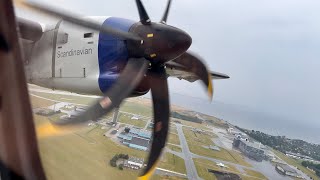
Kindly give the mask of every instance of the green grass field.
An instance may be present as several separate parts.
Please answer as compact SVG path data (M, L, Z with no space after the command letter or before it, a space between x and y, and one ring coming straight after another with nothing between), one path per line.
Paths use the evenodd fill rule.
M194 158L194 162L199 164L200 165L205 167L208 168L215 170L221 171L234 173L236 174L240 173L238 169L235 169L237 168L231 165L225 165L229 167L225 168L222 168L216 165L217 164L209 160L204 159Z
M171 133L178 134L176 126L172 124L170 124L170 126L169 130Z
M197 133L192 131L191 128L185 127L183 127L183 131L185 136L188 141L196 141L208 146L213 144L212 138L216 137L217 136L212 133L208 134L201 133Z
M168 136L169 136L167 142L173 144L180 145L180 141L178 135L171 133L169 133Z
M182 149L180 147L169 144L167 144L166 147L174 151L178 152L182 152Z
M134 113L138 115L148 116L151 117L152 115L152 108L147 106L142 105L137 103L134 103L129 101L125 101L121 104L120 109L122 111L128 112L130 113Z
M198 173L199 177L205 180L215 180L217 179L215 175L213 173L209 173L207 169L210 168L214 169L210 166L213 165L214 165L214 164L210 162L208 163L209 162L204 162L204 160L200 159L193 159L194 163L195 166Z
M109 165L109 161L115 154L122 153L132 156L146 158L146 152L133 149L127 147L116 143L102 135L108 130L102 130L100 126L86 126L72 133L65 135L38 139L38 143L42 162L48 179L65 179L70 180L75 179L79 180L86 179L99 179L103 180L108 179L135 179L141 171L137 171L125 169L122 171ZM170 170L181 172L185 172L184 161L180 158L168 153L160 163L160 167L166 168ZM53 102L31 96L31 102L33 107L45 107L53 104ZM43 116L34 115L34 121L37 126L48 122L48 118ZM167 179L178 180L182 178L160 176L156 175L152 179Z
M222 168L216 165L217 164L213 162L205 159L199 159L195 158L197 159L193 159L195 165L198 173L200 177L206 180L216 179L216 177L214 174L210 173L209 173L207 169L210 169L219 171L232 173L237 174L243 179L245 180L256 179L267 179L264 175L259 172L253 170L245 169L246 174L241 173L237 168L231 165L226 165L229 167L225 168Z
M58 101L67 102L78 104L81 104L88 105L92 103L96 100L96 98L82 97L78 96L66 95L53 94L40 92L32 92L32 94L46 98Z
M78 131L71 134L58 137L52 137L44 139L39 139L39 144L41 157L48 179L103 179L107 178L116 179L118 178L123 179L131 179L138 175L138 171L129 170L121 171L116 168L114 168L109 165L109 161L115 154L122 153L137 157L145 157L146 153L145 152L132 149L126 147L115 143L102 135L106 131L101 129L99 125L95 127L86 127Z
M165 153L162 158L158 167L165 169L167 169L184 174L186 174L186 172L185 163L183 159L177 156L170 153Z
M145 126L147 122L143 120L139 119L140 120L132 120L131 117L133 116L129 115L120 113L118 121L126 124L130 124L135 126L138 127L142 128L145 127Z
M89 105L95 102L96 98L84 97L68 95L63 95L46 93L42 92L32 92L32 94L46 98L58 101L73 103L78 104ZM139 115L148 116L152 116L152 108L144 105L128 101L125 100L121 105L120 107L120 111L123 111L136 114Z
M182 122L180 123L187 126L191 126L192 127L201 129L205 130L212 131L211 129L206 126L206 124L202 123L204 124L196 123L193 122L182 120L183 119L171 118L172 121L170 122L173 122L175 120Z
M255 177L261 179L267 179L264 175L259 172L252 170L248 169L244 169L247 175L250 176Z
M49 101L44 99L33 97L35 96L30 95L30 97L29 95L30 99L32 107L32 108L36 108L47 107L53 105L54 105L54 101Z
M210 157L227 161L235 163L246 166L251 167L251 165L245 161L241 154L238 153L234 151L227 150L223 148L220 147L220 151L217 151L213 150L203 147L204 146L214 145L213 141L210 139L214 136L203 134L193 132L190 128L183 127L183 131L186 137L189 147L190 151L196 154L203 156Z

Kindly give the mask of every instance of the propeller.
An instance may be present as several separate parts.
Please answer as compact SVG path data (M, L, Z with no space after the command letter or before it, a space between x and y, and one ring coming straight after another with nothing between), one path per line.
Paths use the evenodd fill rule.
M76 128L80 125L90 120L96 120L120 105L123 100L131 94L135 87L141 83L142 79L146 78L152 93L154 122L152 144L147 165L140 176L139 179L148 179L153 173L166 142L168 133L170 108L169 103L169 98L166 69L166 63L172 61L177 64L186 71L193 73L199 77L205 85L208 90L208 94L212 99L213 91L210 73L203 62L196 56L186 52L192 43L192 39L187 33L182 30L166 24L171 4L171 0L169 0L160 23L156 23L151 21L141 1L136 0L136 3L140 18L140 22L136 23L130 28L129 32L125 32L105 26L102 26L88 20L84 20L77 15L72 14L48 7L40 4L32 3L28 3L29 6L37 8L46 13L61 17L67 21L103 32L126 40L126 43L129 56L128 62L122 71L120 76L111 88L105 92L104 97L100 99L89 107L85 112L76 117L50 123L39 128L39 134L51 135L62 134L71 129Z
M60 17L65 20L77 25L83 26L89 28L108 34L112 35L119 38L126 40L131 40L140 41L141 39L139 36L126 32L107 26L100 26L102 25L96 22L92 21L91 21L81 18L81 16L76 14L57 9L57 8L50 7L40 3L27 1L26 1L19 2L19 5L28 7L32 9L36 9L41 11L52 16Z
M184 70L185 71L190 72L198 76L205 86L206 86L208 95L211 100L212 100L213 94L213 88L212 83L211 74L207 67L204 63L202 59L193 54L189 52L186 52L177 58L172 61L182 66Z
M167 138L169 126L169 117L170 113L169 98L168 90L167 77L165 69L163 66L156 66L151 69L148 73L147 77L149 85L151 89L151 93L153 102L153 114L154 118L153 135L153 139L150 153L148 158L148 162L146 167L143 171L139 179L143 180L145 179L149 179L155 169L161 155L162 150L165 146Z
M166 24L169 12L171 4L171 0L168 0L165 12L160 22Z
M136 2L139 14L140 20L140 22L144 25L150 25L151 23L151 21L141 1L140 0L136 0Z
M95 121L96 120L109 112L114 108L119 106L123 99L129 96L136 86L139 84L147 70L148 66L148 61L143 58L130 58L127 64L118 79L115 83L105 94L103 98L101 98L93 104L84 112L73 118L62 119L49 123L39 126L37 130L40 137L45 137L53 135L62 135L68 133L82 125L87 122L91 120Z

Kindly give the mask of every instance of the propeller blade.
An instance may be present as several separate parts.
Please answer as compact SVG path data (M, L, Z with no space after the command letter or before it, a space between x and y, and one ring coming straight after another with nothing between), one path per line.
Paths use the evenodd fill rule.
M171 0L168 0L165 12L160 22L165 24L167 21L168 16L171 4Z
M228 79L231 78L227 75L222 73L211 71L211 76L215 79Z
M208 69L201 58L197 57L197 56L190 53L191 52L186 52L177 58L173 60L172 61L186 68L187 71L192 73L198 76L200 79L205 85L207 89L208 97L209 95L210 100L212 100L213 94L213 89L211 75L210 71Z
M144 25L150 25L151 23L151 21L141 1L142 0L136 0L136 2L139 14L140 20L140 22Z
M138 36L134 34L116 29L107 26L103 26L99 23L81 18L81 16L72 13L47 6L39 3L27 1L23 1L19 3L21 4L22 3L31 8L39 10L47 14L54 16L60 17L65 20L77 25L83 26L89 28L108 34L127 40L134 40L138 41L142 39Z
M130 58L126 66L120 75L118 79L110 89L106 92L104 97L99 100L91 106L84 112L80 114L73 118L68 118L61 120L56 121L52 121L52 123L48 123L38 127L38 137L48 136L52 136L66 133L71 132L78 127L90 120L94 121L111 111L113 108L118 107L123 100L129 95L140 82L144 76L148 67L148 61L143 58Z
M156 167L160 157L163 149L165 146L167 138L169 125L169 115L170 111L169 102L168 86L166 73L164 68L158 66L150 70L147 77L151 91L153 103L154 124L153 131L153 139L151 149L149 156L147 165L139 179L143 180L148 179L153 173Z

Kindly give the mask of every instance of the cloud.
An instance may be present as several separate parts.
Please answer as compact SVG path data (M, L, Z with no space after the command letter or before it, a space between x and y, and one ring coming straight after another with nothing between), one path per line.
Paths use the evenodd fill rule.
M319 49L320 41L320 13L318 9L320 1L308 0L263 0L259 1L245 0L200 0L196 1L186 0L174 0L169 16L168 24L178 27L188 32L193 38L191 49L204 58L212 70L225 73L232 77L228 80L221 80L214 82L215 88L215 99L226 103L246 106L258 111L281 116L284 121L292 120L301 121L311 124L316 122L318 115L317 111L320 104L320 85L318 77L320 77L320 53ZM94 1L74 0L62 1L49 1L60 7L73 11L80 12L85 15L107 15L123 17L138 20L138 14L134 1L129 0L113 1L98 0ZM170 89L175 92L206 99L205 93L200 83L192 84L177 80L170 80ZM161 18L167 0L155 1L148 1L143 1L152 20L157 21Z

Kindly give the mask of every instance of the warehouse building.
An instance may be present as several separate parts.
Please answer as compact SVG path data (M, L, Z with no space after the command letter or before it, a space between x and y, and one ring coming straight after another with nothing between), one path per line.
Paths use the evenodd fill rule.
M275 167L276 171L281 174L284 175L295 177L300 177L296 170L285 164L277 164Z
M247 140L242 139L237 137L238 138L235 138L233 142L233 146L237 148L244 154L248 157L257 161L260 162L264 159L266 159L265 151L263 149L263 145L251 142L250 142Z
M119 134L118 137L123 144L128 146L128 147L140 150L146 151L149 149L151 137L151 132L149 131L143 130L136 128L131 128L130 127L129 132L124 131Z
M124 167L135 169L141 169L144 165L144 159L140 158L133 157L129 157L129 159L125 161L124 162Z

